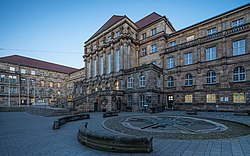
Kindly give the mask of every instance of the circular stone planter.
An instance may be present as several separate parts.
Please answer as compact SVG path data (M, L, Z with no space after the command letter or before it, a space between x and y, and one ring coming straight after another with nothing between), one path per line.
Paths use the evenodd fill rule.
M217 119L186 116L147 115L142 116L129 116L112 118L107 120L103 122L103 126L108 129L114 131L131 135L138 136L154 137L158 138L171 139L183 139L187 140L198 139L222 139L227 138L238 137L250 134L250 127L247 125L235 122L224 120Z

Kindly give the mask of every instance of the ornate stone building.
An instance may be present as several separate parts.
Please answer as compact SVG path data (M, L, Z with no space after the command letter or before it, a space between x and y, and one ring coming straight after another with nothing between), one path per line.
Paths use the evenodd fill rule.
M67 107L67 96L72 91L67 89L67 82L71 82L71 79L69 79L69 74L78 71L78 69L73 68L55 64L43 61L25 57L16 55L4 57L0 57L0 106L8 106L44 104L48 104L52 106L56 106Z
M191 107L195 107L204 110L232 110L238 107L248 107L250 102L249 98L250 80L250 55L248 43L250 42L249 31L250 14L249 9L249 4L240 7L180 30L176 31L170 22L167 18L156 13L153 13L136 22L134 22L126 16L113 16L92 36L85 43L84 57L85 65L85 77L82 83L83 89L83 94L74 103L86 111L115 110L136 110L159 111L168 108L185 109Z

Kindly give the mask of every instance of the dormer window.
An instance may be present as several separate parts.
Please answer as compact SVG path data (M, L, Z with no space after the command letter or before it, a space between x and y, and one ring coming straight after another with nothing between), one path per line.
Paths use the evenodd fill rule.
M116 33L116 37L120 37L120 31L119 31L117 32Z
M186 42L194 40L194 35L190 35L192 36L188 36L186 40L188 41Z
M154 29L151 29L151 32L152 36L156 35L156 28L152 28Z

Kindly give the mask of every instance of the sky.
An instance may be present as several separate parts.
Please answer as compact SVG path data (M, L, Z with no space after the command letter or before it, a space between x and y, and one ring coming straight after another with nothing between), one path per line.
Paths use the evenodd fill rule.
M89 38L113 15L127 15L131 20L135 22L153 12L156 12L161 15L165 15L169 19L176 30L179 30L209 18L230 10L243 5L249 3L249 0L0 0L0 57L11 55L15 54L51 62L81 69L84 65L83 58L84 43Z

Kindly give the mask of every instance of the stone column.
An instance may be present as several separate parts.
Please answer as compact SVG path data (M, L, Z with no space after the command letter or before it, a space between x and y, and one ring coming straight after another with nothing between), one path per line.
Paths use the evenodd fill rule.
M124 59L124 69L127 69L127 44L128 43L124 42L124 57L123 55Z
M120 48L120 69L122 69L123 71L124 67L124 48L123 43L121 43Z
M127 67L128 69L131 68L130 55L130 43L128 43L127 54Z

